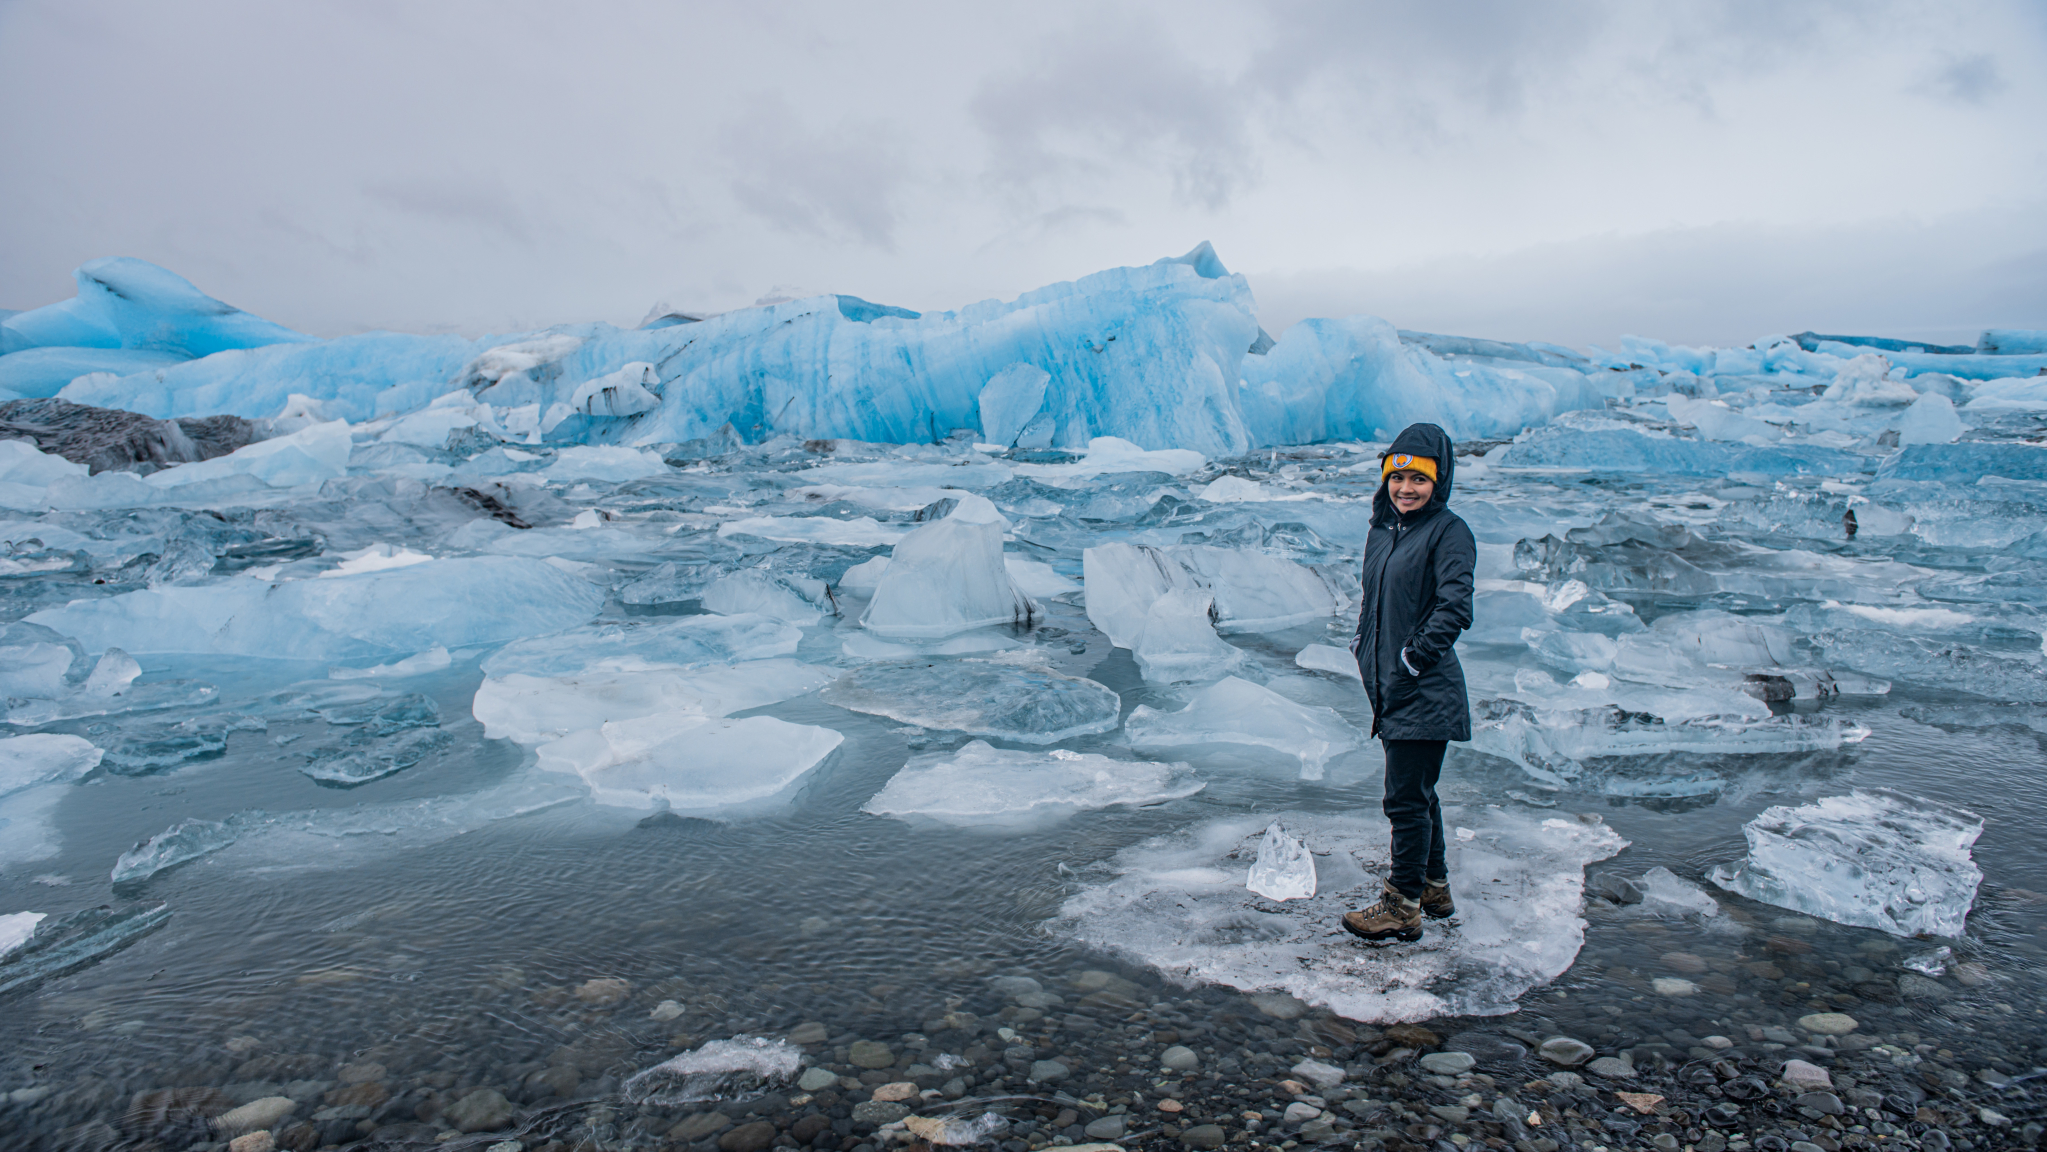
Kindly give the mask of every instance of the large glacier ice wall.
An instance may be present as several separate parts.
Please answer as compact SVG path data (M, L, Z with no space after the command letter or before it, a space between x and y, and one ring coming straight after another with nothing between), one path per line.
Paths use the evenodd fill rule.
M502 414L505 429L563 442L651 445L730 435L756 443L777 435L892 443L933 442L963 428L1004 446L1085 448L1093 437L1116 436L1148 449L1185 448L1224 457L1265 445L1385 438L1412 420L1434 420L1461 437L1506 435L1603 398L1585 372L1552 362L1442 357L1372 316L1302 323L1276 343L1258 328L1251 288L1204 243L1185 256L1105 271L1002 300L926 315L830 294L694 319L668 315L632 331L597 322L478 338L374 333L315 341L214 301L172 274L135 260L99 261L80 270L79 298L7 319L0 389L169 418L221 414L263 419L316 402L320 415L357 422L415 411L460 390ZM131 290L101 291L111 267Z

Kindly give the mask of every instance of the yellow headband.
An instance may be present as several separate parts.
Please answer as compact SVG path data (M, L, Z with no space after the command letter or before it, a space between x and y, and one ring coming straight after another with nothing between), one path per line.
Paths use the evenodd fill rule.
M1382 460L1382 481L1394 471L1412 471L1424 474L1434 483L1437 479L1437 469L1435 459L1428 457L1413 456L1406 454L1390 454Z

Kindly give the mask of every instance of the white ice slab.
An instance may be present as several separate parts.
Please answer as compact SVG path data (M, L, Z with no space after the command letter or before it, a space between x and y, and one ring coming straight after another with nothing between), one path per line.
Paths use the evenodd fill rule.
M1567 970L1583 942L1583 868L1620 851L1628 843L1603 824L1574 818L1538 819L1490 807L1446 809L1445 818L1476 832L1449 844L1448 860L1459 916L1429 923L1420 943L1373 949L1340 930L1340 915L1376 900L1389 857L1383 818L1280 813L1313 854L1318 880L1316 896L1276 904L1245 889L1245 875L1271 816L1226 817L1145 841L1112 858L1115 879L1087 886L1063 905L1058 930L1081 942L1149 965L1174 978L1224 984L1247 991L1283 991L1352 1019L1382 1022L1513 1012L1519 996Z
M543 769L580 775L600 805L652 809L666 806L681 814L719 815L778 796L817 765L844 741L838 731L765 717L734 719L697 715L657 714L582 729L539 747L539 764Z
M1245 653L1217 636L1212 621L1213 596L1202 590L1178 587L1163 594L1151 604L1143 624L1130 649L1145 679L1156 683L1209 682L1231 673L1245 662Z
M863 805L861 810L878 815L927 818L956 826L1039 826L1086 810L1152 804L1193 795L1204 787L1187 764L1115 759L1061 749L1042 752L999 750L977 739L954 752L919 759L898 772L883 789Z
M1742 864L1715 868L1709 878L1721 887L1759 901L1844 924L1875 928L1897 935L1960 936L1983 876L1969 850L1984 829L1982 817L1920 798L1890 792L1856 790L1847 795L1824 797L1808 805L1767 808L1744 828L1749 850Z
M937 639L975 629L1002 625L1025 626L1043 612L1015 583L1005 564L1001 545L1008 525L993 504L983 497L962 493L956 507L942 519L919 526L897 543L861 621L863 627L889 639Z
M472 706L474 717L485 726L485 737L510 739L520 744L535 745L608 722L661 714L722 716L800 696L829 684L838 674L789 659L770 659L688 671L678 668L625 668L601 665L553 678L516 673L488 677L477 689Z
M1236 677L1229 677L1189 695L1186 707L1171 713L1140 705L1130 715L1125 726L1132 748L1161 748L1223 743L1262 746L1295 756L1300 762L1302 780L1320 780L1329 758L1364 744L1365 735L1330 708L1298 704L1271 690Z

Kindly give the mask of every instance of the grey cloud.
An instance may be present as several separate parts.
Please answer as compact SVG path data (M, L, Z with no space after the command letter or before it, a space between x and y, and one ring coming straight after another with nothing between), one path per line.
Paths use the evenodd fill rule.
M512 203L509 191L495 182L421 181L367 185L361 191L367 200L434 224L470 226L494 232L506 239L522 243L530 241L532 231L524 213Z
M801 122L786 100L770 95L729 120L720 134L724 156L736 171L730 185L735 200L745 210L785 232L835 240L850 238L882 250L893 250L898 219L896 203L906 178L906 161L901 151L880 127L847 122L830 129L815 129Z
M995 150L988 178L997 191L1028 204L1053 189L1093 183L1128 163L1162 168L1171 178L1179 201L1217 210L1257 179L1258 170L1244 98L1228 77L1181 54L1166 30L1143 22L1102 15L1045 39L1024 65L984 81L970 102L972 116Z
M1919 88L1940 98L1964 104L1979 105L2002 93L2008 87L1996 58L1984 52L1950 59Z

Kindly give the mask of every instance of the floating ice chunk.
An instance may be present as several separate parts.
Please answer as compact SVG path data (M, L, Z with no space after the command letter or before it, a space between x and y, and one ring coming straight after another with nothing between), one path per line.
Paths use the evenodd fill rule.
M1266 491L1258 482L1240 476L1223 476L1210 483L1198 494L1200 499L1211 502L1225 503L1263 501L1268 498Z
M875 664L857 670L825 688L820 698L853 711L886 716L908 724L1034 744L1045 744L1116 728L1121 699L1104 684L1039 668L1028 668L969 659Z
M1002 553L1002 538L1009 525L985 497L963 493L956 507L941 520L920 526L898 542L861 619L862 626L881 636L902 639L937 639L978 628L1006 625L1024 627L1043 612L1011 578Z
M850 567L840 576L837 586L840 590L867 596L871 596L889 565L889 556L876 556Z
M1117 542L1083 550L1083 569L1089 620L1119 647L1131 648L1154 602L1173 589L1199 589L1212 594L1218 627L1224 631L1268 631L1290 627L1335 613L1341 600L1320 574L1281 558L1260 553L1193 545L1162 548Z
M1086 608L1090 621L1118 647L1131 648L1142 630L1152 604L1170 590L1195 586L1185 570L1158 548L1118 543L1084 549L1083 558Z
M1962 442L1951 444L1917 444L1907 446L1884 462L1877 471L1876 480L1927 480L1951 482L1962 476L1978 482L1983 477L2001 477L2008 480L2047 481L2047 446L2009 442Z
M982 435L1001 450L1014 446L1032 423L1040 418L1050 374L1035 365L1019 362L995 374L981 390L977 399ZM1051 442L1049 421L1046 421L1045 446Z
M1899 444L1904 445L1953 443L1967 428L1955 411L1953 403L1945 396L1938 393L1929 392L1919 396L1906 411L1898 424Z
M238 838L244 819L238 816L225 821L184 820L138 844L118 858L110 876L115 884L144 880L158 873L229 846Z
M1128 440L1113 436L1097 436L1089 440L1087 449L1081 460L1063 464L1020 464L1013 466L1017 475L1053 478L1076 479L1116 473L1157 472L1177 476L1199 471L1207 462L1202 453L1187 449L1164 449L1149 451Z
M138 662L120 648L109 648L100 658L80 688L80 695L90 697L110 697L123 694L140 675L142 670Z
M71 479L82 480L90 474L88 468L57 455L42 452L27 440L0 440L0 482L34 488L42 488L61 480Z
M0 915L0 957L4 957L22 946L32 937L38 924L47 917L47 913L29 912Z
M1673 918L1710 918L1722 914L1719 904L1700 887L1675 875L1667 868L1659 865L1648 869L1636 883L1643 897L1639 907L1649 914Z
M580 729L539 747L538 760L541 769L580 775L600 805L637 808L668 807L681 814L718 815L777 796L824 760L844 739L837 731L760 716L737 719L681 714L657 714Z
M989 826L1038 825L1085 811L1124 805L1147 805L1193 795L1204 787L1187 764L1115 760L1105 756L1058 749L1043 753L996 749L976 739L958 750L911 762L861 808L875 815L925 817L954 826Z
M1697 428L1700 434L1710 440L1737 441L1762 447L1783 438L1782 430L1759 419L1734 411L1721 401L1689 398L1673 393L1664 399L1664 406L1677 421Z
M185 357L202 357L225 350L312 341L312 337L282 327L207 296L187 280L163 268L135 258L109 257L89 261L73 271L78 290L76 298L6 318L3 348L56 345L157 350Z
M800 517L748 517L725 522L719 526L718 536L748 535L770 540L869 547L894 545L908 535L909 530L881 524L868 516L842 520L826 516L804 516Z
M319 574L320 578L335 578L406 567L430 562L435 558L399 545L374 543L362 549L340 553L341 563L334 568Z
M1130 714L1125 726L1132 748L1178 747L1209 743L1241 744L1266 747L1298 757L1302 780L1320 780L1329 758L1362 745L1365 736L1330 708L1298 704L1269 689L1235 677L1227 678L1191 694L1187 706L1172 714L1141 705Z
M292 434L250 444L222 457L177 465L150 474L143 482L159 489L174 489L209 481L221 481L244 476L254 478L271 487L293 487L316 484L345 475L353 442L347 422L338 420L310 426Z
M831 603L824 582L811 578L754 569L728 574L710 583L701 594L702 607L707 611L727 615L756 614L798 626L814 625L821 621Z
M1245 652L1219 639L1211 622L1213 598L1203 591L1182 588L1170 590L1152 603L1142 628L1130 647L1145 679L1159 683L1215 680L1242 665Z
M102 905L38 924L33 935L17 948L0 956L0 996L30 987L42 980L81 969L125 948L163 925L171 915L166 904L132 906L117 910Z
M576 387L568 402L569 407L584 415L599 417L621 417L648 412L659 406L660 398L648 388L659 383L653 363L639 361L627 364L615 371L586 381Z
M498 383L509 377L527 374L544 366L556 363L581 347L584 341L580 337L559 333L545 333L529 339L510 342L485 349L463 366L456 377L457 386L475 391Z
M0 697L53 697L66 692L76 671L82 670L85 656L77 641L54 630L33 623L15 622L0 627Z
M1744 827L1749 852L1740 866L1714 868L1709 878L1721 887L1759 901L1852 926L1876 928L1900 936L1960 936L1983 875L1971 859L1970 848L1983 831L1983 820L1973 813L1893 792L1856 790L1845 796L1825 797L1807 806L1768 808Z
M37 733L0 738L0 797L39 785L70 782L79 779L99 764L103 755L102 750L80 736Z
M627 1078L621 1089L626 1100L638 1105L674 1106L724 1098L740 1098L753 1095L794 1076L803 1063L803 1050L784 1041L743 1035L730 1040L715 1040Z
M377 437L380 441L412 444L431 449L445 448L452 433L479 427L500 439L508 438L508 433L499 424L491 405L474 403L466 392L456 391L439 396L426 408L399 418Z
M704 590L725 569L715 564L679 564L673 561L665 561L652 570L620 589L621 601L631 605L671 604L699 598Z
M1245 886L1251 891L1276 901L1311 898L1315 895L1317 878L1313 858L1302 841L1290 834L1278 821L1268 825L1259 843L1256 858L1249 871Z
M406 656L436 646L456 648L495 643L573 626L595 615L606 596L601 589L546 562L525 558L486 556L448 559L335 579L290 581L275 585L243 580L196 587L163 587L96 600L84 600L34 614L30 620L76 637L91 651L115 647L139 653L208 653L330 661Z
M431 730L412 732L393 740L381 740L362 745L345 745L333 750L331 755L317 755L298 768L302 774L323 784L341 787L352 787L385 777L418 764L429 756L450 750L454 744L453 738L444 731Z
M1624 849L1626 842L1597 821L1531 818L1506 809L1449 809L1444 816L1472 827L1477 836L1447 846L1452 875L1483 876L1488 882L1458 891L1459 918L1431 929L1420 944L1370 950L1329 927L1347 910L1375 900L1389 853L1383 820L1285 812L1279 819L1330 855L1311 857L1318 873L1317 895L1276 906L1246 890L1244 868L1272 817L1227 817L1152 839L1122 851L1110 861L1115 878L1087 886L1064 904L1057 928L1083 944L1118 954L1179 978L1222 984L1248 991L1283 991L1354 1020L1380 1022L1513 1012L1517 996L1567 970L1583 942L1583 867Z
M1831 750L1866 739L1871 730L1836 717L1768 716L1766 707L1750 696L1701 689L1693 694L1700 698L1689 702L1668 696L1670 717L1610 702L1574 707L1568 695L1549 702L1564 706L1551 707L1506 697L1474 701L1473 748L1516 763L1538 781L1559 786L1584 774L1583 761L1591 758L1648 756L1675 752L1712 755L1775 754ZM1726 709L1703 715L1683 715L1692 708ZM1605 690L1583 688L1585 692L1613 698L1612 686ZM1705 780L1704 791L1717 791L1719 786ZM1617 785L1616 795L1631 794L1627 786ZM1702 794L1692 787L1672 794ZM1751 710L1765 713L1760 718L1746 714Z
M1201 586L1214 595L1218 629L1225 632L1265 632L1292 627L1334 614L1345 600L1321 573L1278 556L1233 549L1190 545L1168 548L1169 555Z
M1025 559L1006 553L1003 563L1014 585L1027 596L1033 598L1051 598L1082 590L1082 584L1056 572L1049 563Z
M566 676L591 668L690 668L793 655L802 638L802 631L781 621L750 615L702 615L647 622L605 623L513 642L483 660L480 668L491 677L517 672L535 676Z
M1865 353L1854 357L1842 366L1823 395L1828 399L1863 407L1901 407L1914 403L1920 394L1907 381L1891 378L1891 364L1884 356L1874 353Z
M1738 472L1778 475L1841 476L1867 472L1867 463L1863 457L1833 448L1808 445L1756 447L1713 441L1686 440L1633 428L1582 429L1562 423L1534 429L1505 449L1498 462L1506 467L1590 469L1599 472L1648 472L1719 477Z
M1601 407L1604 398L1580 371L1524 359L1514 364L1482 363L1465 356L1453 361L1433 355L1425 347L1405 342L1391 324L1377 317L1362 315L1331 319L1307 319L1293 326L1263 354L1244 357L1239 398L1246 422L1258 444L1298 444L1340 439L1387 441L1403 426L1419 421L1435 422L1459 438L1508 436L1566 410ZM1488 340L1490 354L1508 347ZM1516 355L1529 355L1526 345ZM1458 338L1431 337L1439 342Z
M329 670L329 678L339 680L371 678L406 678L444 670L452 666L452 657L444 645L435 647L398 661L362 668L335 667Z
M722 716L804 695L833 681L835 673L788 659L768 659L687 671L675 667L631 668L600 665L556 677L510 673L485 679L476 692L472 707L475 718L485 726L485 737L532 745L608 722L659 714Z
M595 481L621 483L671 471L659 455L650 451L606 445L580 446L563 448L542 474L551 482Z
M1295 664L1303 669L1325 672L1357 682L1362 684L1362 676L1357 660L1347 649L1326 645L1312 644L1302 649L1295 657Z

